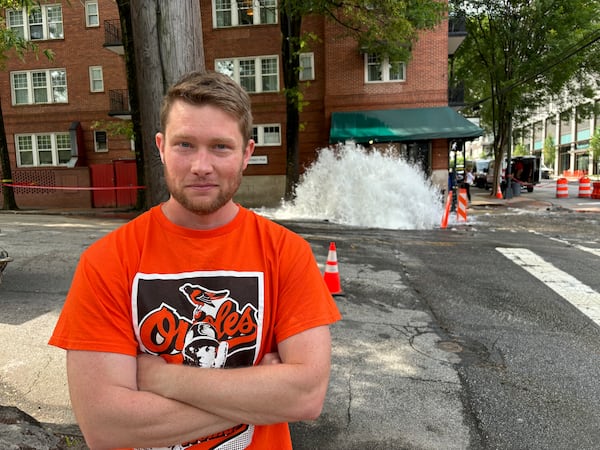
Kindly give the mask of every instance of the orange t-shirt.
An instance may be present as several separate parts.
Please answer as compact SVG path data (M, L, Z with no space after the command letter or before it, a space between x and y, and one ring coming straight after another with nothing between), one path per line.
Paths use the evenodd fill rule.
M67 349L118 353L135 356L141 351L161 355L171 363L183 363L201 367L226 368L255 365L267 353L275 351L278 343L293 335L314 327L332 323L340 319L340 314L324 282L309 245L304 239L281 226L240 207L239 214L228 224L215 230L201 231L180 227L167 220L160 207L155 207L91 245L82 255L50 344ZM271 448L275 443L278 449L292 448L288 426L284 423L265 426L244 425L183 448L206 449L228 442L223 448Z

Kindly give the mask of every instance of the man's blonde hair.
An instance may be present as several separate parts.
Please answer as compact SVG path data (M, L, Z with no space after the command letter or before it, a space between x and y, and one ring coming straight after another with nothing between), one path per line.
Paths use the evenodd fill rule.
M251 138L253 121L251 109L251 101L249 95L241 86L228 76L220 73L211 71L207 72L195 71L186 74L168 90L163 100L160 117L161 131L165 132L170 112L175 101L180 100L195 106L210 105L216 107L229 114L238 121L240 130L245 142Z

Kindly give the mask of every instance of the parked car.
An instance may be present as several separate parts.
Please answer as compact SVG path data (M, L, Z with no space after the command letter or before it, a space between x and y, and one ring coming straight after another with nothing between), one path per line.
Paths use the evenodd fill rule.
M540 174L542 179L550 179L553 175L554 172L553 169L548 167L543 164L541 164L540 169Z
M472 165L474 177L474 181L475 185L479 188L486 188L486 181L489 168L490 159L481 160L476 160L472 162Z

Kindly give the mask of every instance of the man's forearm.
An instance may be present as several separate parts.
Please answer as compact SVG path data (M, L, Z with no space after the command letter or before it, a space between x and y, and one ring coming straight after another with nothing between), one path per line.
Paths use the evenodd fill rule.
M154 392L162 396L186 403L232 421L257 425L312 419L320 414L328 384L330 363L330 343L328 327L320 327L299 334L288 339L279 345L279 359L275 364L262 363L258 366L230 369L214 369L168 364L160 358L145 355L138 358L138 384L140 389Z
M191 441L226 430L237 424L223 418L175 400L165 398L149 392L132 391L119 393L119 400L103 407L97 407L94 413L80 419L80 411L76 411L81 428L87 441L91 448L140 447L159 447L173 445Z
M186 403L216 415L225 417L234 422L261 425L312 419L319 415L325 390L301 378L304 371L292 364L284 364L231 369L211 369L169 364L161 368L155 379L154 392L162 396ZM175 378L179 383L168 383Z
M67 368L72 406L81 429L90 447L94 449L128 447L157 447L176 444L192 440L230 428L236 424L221 417L174 400L165 398L150 392L138 391L135 380L136 358L124 355L82 351L68 351L67 356Z

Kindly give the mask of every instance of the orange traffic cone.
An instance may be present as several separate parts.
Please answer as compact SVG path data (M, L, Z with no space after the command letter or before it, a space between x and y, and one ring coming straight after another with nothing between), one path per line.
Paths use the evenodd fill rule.
M498 186L496 196L497 199L503 199L503 195L501 191L500 184L498 184Z
M332 295L339 295L343 294L341 287L340 279L338 270L337 255L335 243L331 242L330 244L327 261L325 267L324 280L329 290Z
M448 194L448 196L445 207L444 213L442 219L441 227L442 229L446 229L447 227L449 215L451 207L452 200L453 194L451 190Z

